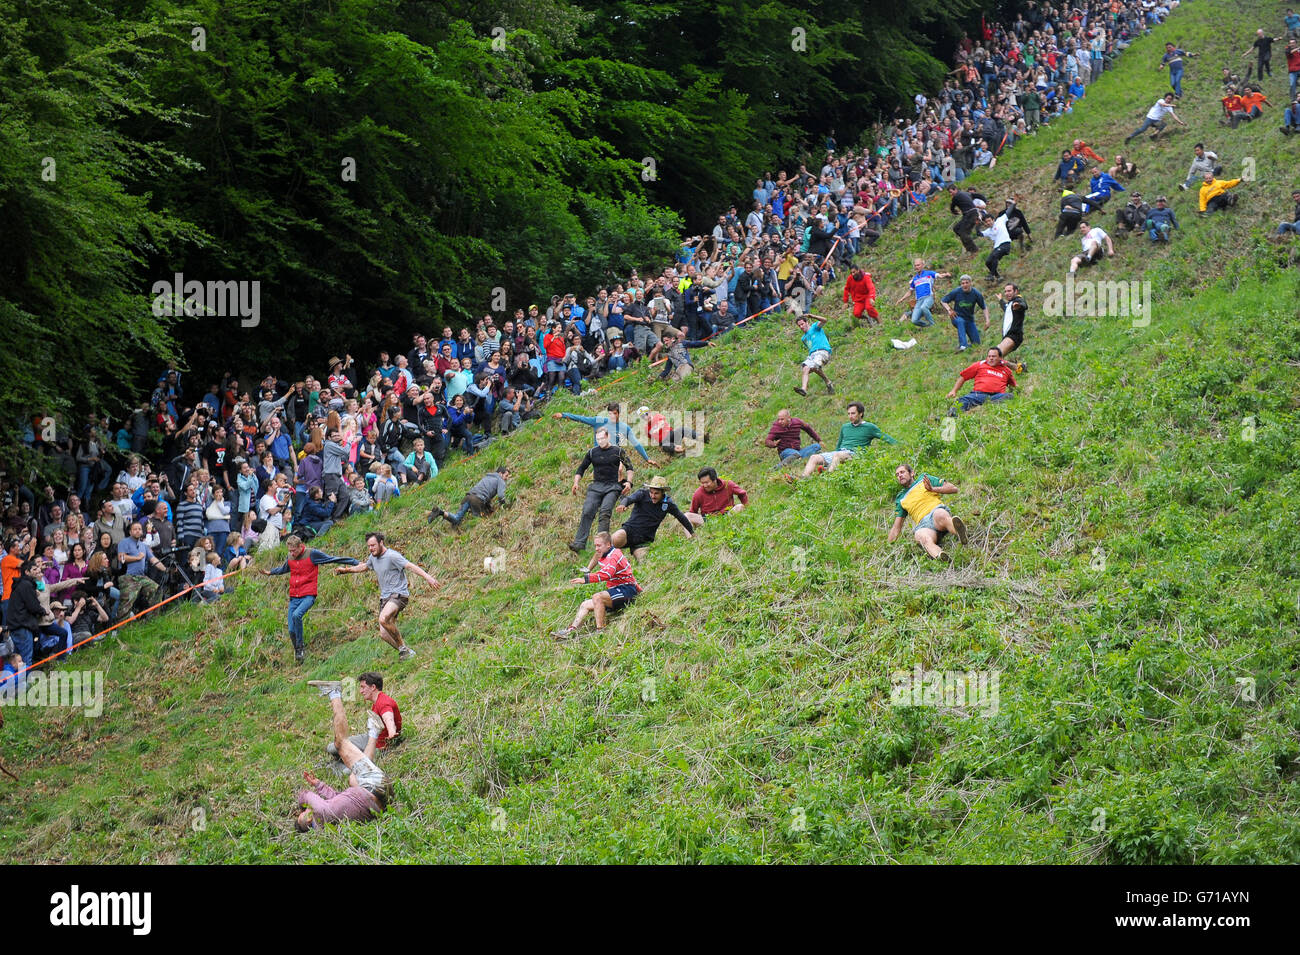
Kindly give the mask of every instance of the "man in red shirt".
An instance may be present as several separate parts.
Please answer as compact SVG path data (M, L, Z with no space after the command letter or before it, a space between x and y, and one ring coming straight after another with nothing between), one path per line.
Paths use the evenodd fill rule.
M698 472L699 487L695 490L687 515L694 527L703 525L707 516L723 514L729 511L739 513L748 503L747 491L731 480L723 481L718 478L715 468L705 467Z
M843 302L853 301L852 327L856 328L860 319L865 311L872 324L880 325L879 313L875 307L876 289L870 274L855 266L846 280L843 295Z
M329 698L334 744L341 759L350 772L348 788L338 791L325 784L308 770L302 775L312 789L297 793L298 802L306 808L296 816L296 829L305 832L315 826L348 820L367 820L382 813L391 802L394 794L393 781L349 737L346 717L342 700L342 685L340 681L307 681ZM378 737L380 718L370 714L370 739Z
M597 631L605 628L607 612L617 610L632 603L642 590L635 579L629 562L621 550L613 546L611 535L607 532L598 532L593 540L599 567L598 571L570 579L570 584L578 584L602 582L608 584L608 589L601 591L582 603L571 625L566 628L554 631L552 635L557 639L565 639L575 634L579 626L589 613L594 611Z
M399 707L393 699L383 692L383 676L374 672L366 672L358 677L359 693L363 700L372 704L367 720L367 734L354 734L349 740L369 758L373 760L377 750L384 749L390 741L400 742L402 719ZM327 747L328 755L339 756L338 746L332 742Z
M985 360L972 364L962 371L947 397L954 399L965 381L973 380L972 391L959 399L962 411L969 411L988 401L999 401L1009 399L1013 396L1010 390L1017 385L1010 366L1003 362L1001 352L997 345L989 348L988 355ZM950 416L957 415L957 408L949 411Z
M359 563L355 558L330 556L318 550L306 548L300 537L291 534L286 540L288 555L286 562L273 569L261 571L264 576L290 574L288 622L288 630L297 663L304 660L303 618L314 603L318 593L318 568L320 564L334 563L354 566Z

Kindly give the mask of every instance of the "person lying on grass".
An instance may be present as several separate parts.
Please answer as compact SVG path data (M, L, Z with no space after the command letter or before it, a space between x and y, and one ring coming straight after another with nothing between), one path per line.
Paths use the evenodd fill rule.
M891 544L899 538L909 515L917 525L913 536L931 558L950 561L951 557L941 549L940 545L947 533L955 533L963 545L967 540L966 528L960 518L953 517L940 496L958 493L957 487L941 478L926 474L918 474L909 464L900 464L895 471L896 479L903 489L895 498L896 518L888 533L888 540Z
M296 828L302 833L326 823L350 820L362 821L375 817L388 808L393 796L393 782L350 738L342 698L342 685L340 681L307 681L330 700L334 744L342 761L350 771L348 787L340 792L335 790L307 770L302 775L312 789L297 793L298 803L305 807L296 817ZM368 738L377 739L384 727L384 721L372 712L368 718Z

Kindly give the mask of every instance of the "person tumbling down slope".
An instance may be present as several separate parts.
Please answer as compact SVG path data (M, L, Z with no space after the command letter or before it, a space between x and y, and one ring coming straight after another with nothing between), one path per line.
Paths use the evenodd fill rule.
M621 550L613 545L612 536L606 532L598 532L594 538L596 557L600 570L570 579L570 584L577 584L601 582L607 584L607 589L598 592L582 603L571 625L552 633L556 639L564 639L573 635L589 613L594 613L597 631L605 627L607 613L621 609L634 601L641 591L626 557Z
M808 477L822 470L832 471L839 464L854 456L859 449L869 446L874 439L882 439L891 444L898 444L896 440L882 431L873 423L864 420L865 406L860 402L849 403L847 411L849 421L841 427L837 446L834 451L814 454L809 457L803 475Z
M342 698L342 684L338 681L309 681L309 685L317 687L321 694L328 697L331 706L334 743L340 758L350 771L348 788L338 792L308 771L303 772L303 777L312 788L298 793L298 802L306 808L296 816L296 828L302 832L327 823L349 820L361 821L370 819L387 809L393 798L393 782L350 738ZM377 739L384 727L383 721L372 713L368 723L368 738Z
M952 559L939 547L947 533L956 533L963 545L967 540L966 528L960 518L953 517L940 496L958 493L958 488L945 480L928 474L918 474L910 465L902 464L896 468L895 477L903 489L895 498L896 518L888 533L888 542L893 543L900 536L909 515L916 523L915 538L931 558L947 560Z
M806 315L797 317L796 323L801 333L801 340L808 350L808 355L802 362L802 381L800 386L793 388L795 392L806 397L810 372L818 375L825 382L828 394L834 394L834 386L823 370L824 366L831 359L832 349L820 321L810 320Z
M622 512L632 506L632 513L620 528L612 534L612 547L629 549L637 561L644 560L649 544L653 543L659 526L667 516L673 516L686 531L688 537L694 537L692 523L667 493L669 486L667 480L661 476L655 475L642 488L622 498L616 509ZM588 564L589 571L595 566L598 558L594 556Z

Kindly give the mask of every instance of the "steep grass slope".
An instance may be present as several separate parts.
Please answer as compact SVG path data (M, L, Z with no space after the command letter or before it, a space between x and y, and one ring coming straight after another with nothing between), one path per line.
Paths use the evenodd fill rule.
M945 392L964 363L949 328L930 329L908 353L888 347L893 329L847 333L842 311L828 295L838 395L794 396L797 331L767 322L698 357L719 374L668 387L637 373L599 397L706 414L712 440L704 455L661 468L684 499L704 462L749 488L753 506L690 540L668 526L638 574L648 592L603 633L558 646L546 636L592 588L567 587L575 565L564 546L578 509L566 485L590 434L575 425L539 422L376 516L331 530L320 546L357 555L372 527L449 583L434 597L417 581L404 625L420 656L402 665L373 638L374 582L329 577L309 621L309 663L294 667L283 630L284 583L250 579L217 607L183 609L122 632L72 663L108 669L108 704L99 720L66 711L9 710L2 754L24 783L0 785L5 857L25 861L726 861L1159 862L1300 861L1300 708L1295 689L1300 561L1295 550L1300 369L1295 248L1262 240L1287 202L1300 145L1265 122L1230 131L1216 125L1219 71L1277 11L1269 3L1188 3L1089 90L1085 108L1018 147L978 183L991 196L1025 192L1038 245L1003 264L1030 300L1024 393L1013 404L964 416L944 435ZM1045 282L1061 279L1077 241L1047 242L1056 207L1049 176L1061 146L1080 135L1111 154L1163 87L1153 66L1167 37L1195 50L1179 109L1193 128L1133 148L1144 194L1169 193L1185 226L1171 248L1117 237L1117 256L1085 277L1151 282L1153 319L1043 316ZM383 820L298 837L288 822L300 770L321 768L327 712L303 681L382 669L409 722L411 740L385 758L400 782L399 801ZM833 436L853 398L902 446L875 448L835 473L791 487L778 479L760 437L784 405ZM960 484L953 506L975 532L949 569L926 561L910 539L886 545L900 459ZM917 253L946 270L983 272L950 235L947 209L936 205L892 230L864 259L887 298L899 294ZM916 668L999 672L999 711L890 705L891 674ZM1256 175L1234 213L1199 222L1178 183L1198 138L1222 154L1231 173L1253 157ZM423 522L431 503L453 504L484 468L506 461L520 469L514 508L455 535ZM484 574L482 558L503 547L504 572Z

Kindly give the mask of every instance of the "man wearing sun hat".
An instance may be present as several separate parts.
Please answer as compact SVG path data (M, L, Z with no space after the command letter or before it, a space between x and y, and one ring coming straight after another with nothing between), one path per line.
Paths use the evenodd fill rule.
M639 561L644 559L649 544L653 543L660 524L670 515L682 525L688 537L694 537L693 527L690 521L668 494L669 486L664 476L656 475L646 482L643 487L621 498L616 510L621 512L632 508L632 513L620 528L611 535L612 546L621 550L625 549L631 552L633 558ZM588 566L589 571L597 564L597 558L593 557Z

